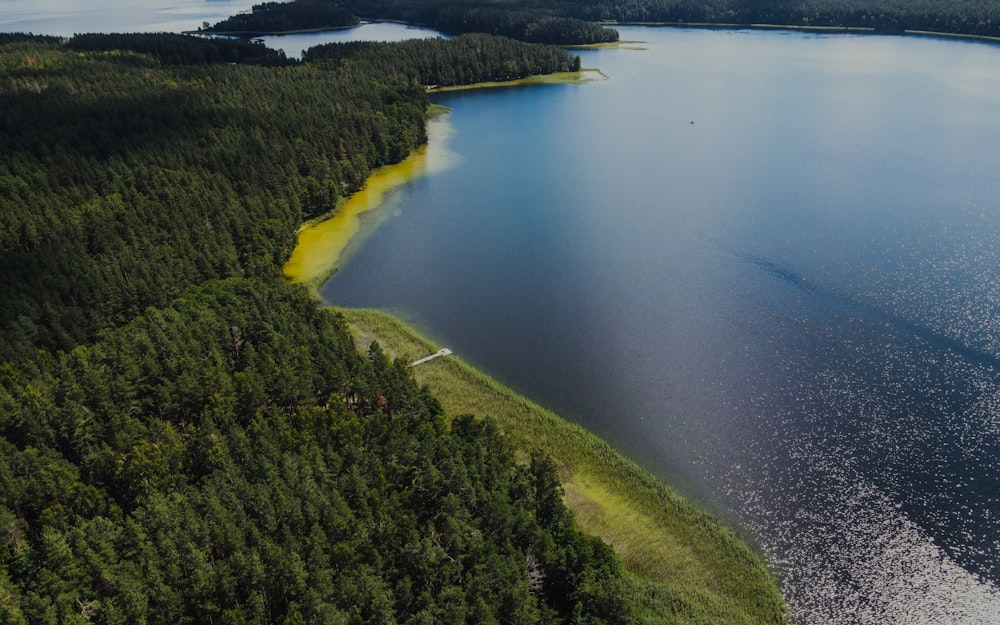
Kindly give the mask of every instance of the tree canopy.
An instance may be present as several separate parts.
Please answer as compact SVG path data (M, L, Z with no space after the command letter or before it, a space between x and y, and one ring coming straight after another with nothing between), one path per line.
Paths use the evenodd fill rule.
M93 52L127 51L150 55L167 64L197 65L223 63L237 63L271 65L286 65L294 63L282 51L271 49L261 42L243 39L195 37L174 33L98 34L77 34L66 43L73 50Z
M1000 37L1000 4L993 0L706 0L510 0L502 2L473 2L457 0L294 0L290 2L270 2L254 6L251 13L237 15L209 27L209 32L235 32L246 35L302 29L328 28L356 24L359 16L370 19L389 19L425 25L450 34L481 32L532 42L560 45L592 44L617 41L620 35L612 26L616 23L684 23L741 25L764 24L815 27L851 27L891 33L911 30L980 36Z
M300 30L338 28L359 25L359 19L349 11L333 2L321 0L296 0L292 2L267 2L253 6L250 13L240 13L219 22L207 29L210 32L224 32L234 34L251 35L286 32Z
M397 43L363 42L324 44L308 49L303 56L307 62L329 62L341 67L363 68L367 73L425 86L453 86L485 81L510 81L528 76L580 70L579 57L568 55L558 47L532 45L506 38L479 34L468 34L449 39L416 39Z
M261 59L282 60L252 45L197 41L171 35L91 35L60 41L27 35L6 37L0 55L0 282L0 623L237 623L630 623L618 561L607 545L576 530L562 500L553 464L541 456L521 465L493 422L463 415L446 422L437 401L414 381L404 363L387 360L377 345L359 355L341 317L319 305L305 289L283 283L280 272L302 220L331 210L378 166L399 161L424 141L425 90L421 86L438 56L462 63L462 81L483 80L492 70L468 43L436 41L397 71L381 73L384 61L407 48L351 49L316 62L262 65ZM573 62L564 52L481 36L475 41L499 57L511 53L528 72Z
M208 27L205 32L220 32L250 36L258 34L349 26L359 23L359 17L402 20L413 23L420 23L451 34L479 32L509 37L529 42L553 44L586 44L616 41L618 36L615 30L567 14L555 5L549 6L521 2L503 3L419 2L411 0L349 0L342 2L331 0L294 0L290 2L269 2L254 6L251 13L238 14Z
M85 35L70 40L66 46L46 40L22 39L0 47L0 72L11 78L0 83L2 154L0 168L0 278L5 294L0 300L0 360L24 357L38 348L67 350L93 340L101 329L128 321L149 306L164 306L190 286L214 278L278 275L294 244L296 227L304 220L332 210L342 198L361 188L372 169L400 161L425 141L424 114L428 104L424 83L468 83L571 68L577 61L563 51L484 36L468 40L332 49L314 55L337 57L340 61L268 66L258 62L278 56L258 53L259 46L176 35ZM232 52L240 63L216 62Z
M231 279L194 288L166 308L152 308L93 344L0 368L0 583L4 593L0 611L5 623L186 623L553 622L576 611L596 622L626 622L628 613L615 583L621 573L609 547L574 530L550 462L536 458L528 468L517 464L503 437L490 422L461 416L447 427L435 400L415 384L402 363L391 363L374 344L365 358L356 352L342 322L303 291L272 280Z

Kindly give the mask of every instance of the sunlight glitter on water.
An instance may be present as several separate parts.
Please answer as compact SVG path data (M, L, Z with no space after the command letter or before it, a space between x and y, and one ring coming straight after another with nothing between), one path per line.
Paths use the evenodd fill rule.
M843 458L827 456L816 449L804 450L798 459L808 467L794 486L796 490L809 489L819 483L840 487L826 490L822 505L800 512L795 521L783 520L774 512L774 500L752 495L746 499L746 506L756 508L754 515L773 522L764 522L777 550L790 555L782 564L789 601L797 621L835 624L899 623L916 624L988 624L1000 622L1000 590L957 565L916 525L900 512L896 503L858 475ZM844 593L845 586L865 590L857 593Z
M760 432L750 437L747 454L757 457L757 467L730 473L726 495L741 500L742 517L751 519L784 580L793 614L800 622L841 624L870 623L986 624L1000 622L1000 591L988 580L997 578L996 554L1000 548L995 515L998 494L991 490L1000 466L1000 391L991 351L972 346L983 326L974 319L940 339L931 314L919 323L861 307L859 317L843 312L825 327L788 318L781 322L805 330L813 352L777 352L782 391L759 396L743 409L770 415L758 420ZM935 299L925 293L942 288L925 277L921 285L923 310L978 299L974 280Z

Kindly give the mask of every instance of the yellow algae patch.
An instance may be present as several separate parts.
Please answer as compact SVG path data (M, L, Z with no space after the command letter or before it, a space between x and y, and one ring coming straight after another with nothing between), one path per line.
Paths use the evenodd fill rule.
M424 175L445 169L455 161L455 156L447 148L447 139L452 132L446 116L436 115L427 124L428 142L402 162L378 169L370 175L364 188L351 196L328 218L304 225L298 233L297 244L283 270L286 280L295 283L302 283L317 287L332 274L345 259L348 248L364 231L363 215L383 205L386 193Z

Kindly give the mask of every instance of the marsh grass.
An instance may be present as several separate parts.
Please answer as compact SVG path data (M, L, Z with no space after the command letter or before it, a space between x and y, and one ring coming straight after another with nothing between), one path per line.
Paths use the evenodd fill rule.
M536 451L551 455L559 468L567 502L581 530L599 536L614 547L628 573L630 600L644 622L726 624L787 623L787 612L777 584L761 560L739 537L596 436L541 407L463 362L457 355L432 360L413 369L415 377L436 395L449 417L467 413L495 419L523 460ZM365 350L375 340L389 356L411 362L440 348L392 316L378 311L339 309L352 329L359 349Z

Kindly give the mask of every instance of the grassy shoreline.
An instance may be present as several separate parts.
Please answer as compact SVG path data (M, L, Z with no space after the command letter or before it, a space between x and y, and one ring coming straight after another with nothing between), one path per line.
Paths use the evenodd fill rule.
M450 417L468 413L495 419L523 460L535 451L550 455L558 466L566 500L581 530L602 538L612 546L628 572L629 598L643 622L666 622L727 624L788 623L791 619L776 580L761 558L732 530L698 508L601 439L519 395L452 355L414 368L415 379L429 387ZM351 327L358 348L363 351L375 340L389 356L408 362L437 350L433 343L393 316L378 311L338 309ZM823 33L881 34L872 29L760 24L638 23L629 25L704 28L776 29ZM559 75L508 82L470 85L460 89L552 82L581 82L580 76ZM993 41L997 38L906 30L903 34ZM328 274L312 278L311 286L316 287Z
M412 369L419 383L427 385L451 417L467 413L494 418L522 457L538 451L553 457L559 469L566 500L582 530L598 536L613 546L630 575L630 598L650 623L666 618L682 622L729 623L786 623L789 617L777 583L762 560L737 534L683 498L597 436L526 399L452 355L436 359ZM437 350L432 342L387 313L369 310L339 309L353 331L358 348L363 350L376 340L390 357L411 361Z
M495 419L523 461L536 451L550 456L557 463L566 501L581 530L600 537L613 547L627 572L627 597L642 623L710 623L714 625L788 624L788 611L775 578L758 555L737 534L695 506L597 436L530 401L453 356L439 358L413 369L416 379L430 388L450 417L467 413ZM292 260L285 268L286 279L306 284L314 293L332 270L356 231L357 214L375 207L386 190L426 172L426 146L401 164L382 169L370 179L366 189L350 198L327 219L304 224ZM369 310L337 309L351 327L357 347L363 351L375 340L389 356L410 362L437 350L433 343L390 314ZM327 241L303 239L303 234L327 228ZM302 270L310 254L317 254L320 269L311 272ZM362 204L359 213L349 209L353 201ZM322 248L335 237L334 250Z

